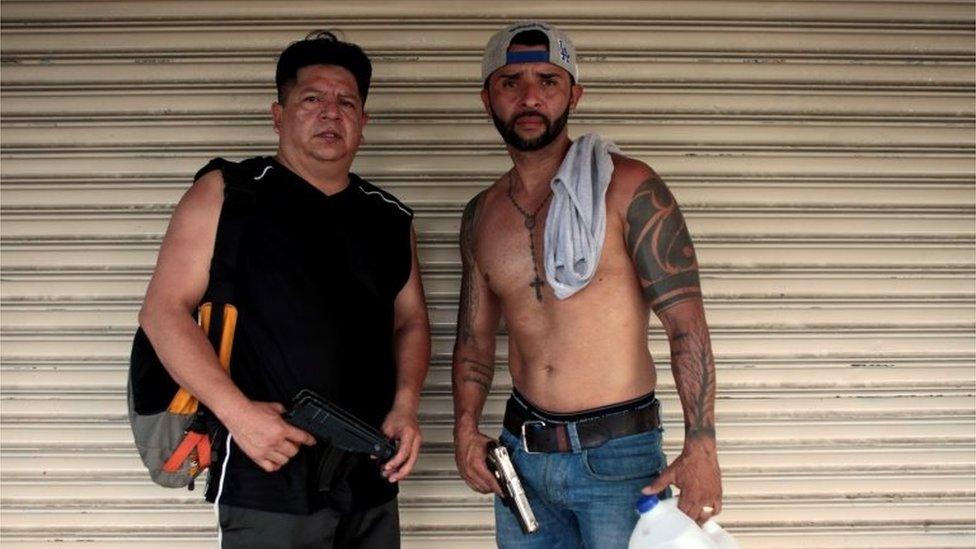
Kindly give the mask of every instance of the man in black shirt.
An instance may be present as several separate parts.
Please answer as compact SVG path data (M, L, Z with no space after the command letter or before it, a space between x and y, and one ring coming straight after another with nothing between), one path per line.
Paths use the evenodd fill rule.
M173 378L204 404L221 423L214 440L215 459L206 495L217 507L221 547L398 547L399 537L396 483L411 473L422 441L417 417L420 393L430 358L429 326L417 258L411 209L349 171L369 118L364 109L371 73L371 62L358 46L337 40L331 33L318 33L283 50L275 75L279 99L272 105L273 126L279 137L277 156L256 159L262 168L250 184L256 200L242 238L235 277L235 301L239 314L229 375L221 368L215 352L191 316L205 294L224 189L221 171L206 168L180 201L171 219L138 320ZM398 454L382 465L364 458L346 467L344 475L325 487L319 476L323 453L311 435L283 421L284 406L302 388L312 389L399 441Z

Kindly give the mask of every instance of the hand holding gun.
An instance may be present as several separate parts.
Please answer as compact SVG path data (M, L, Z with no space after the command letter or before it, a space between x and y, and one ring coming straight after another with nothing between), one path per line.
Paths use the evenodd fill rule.
M292 408L283 415L286 421L323 441L329 441L335 447L348 452L369 454L378 458L381 464L396 454L396 445L379 431L355 416L333 404L311 390L304 389L295 396Z
M486 461L489 469L498 481L503 493L501 497L502 501L515 515L524 533L529 534L536 532L539 528L539 524L534 515L523 487L508 453L507 449L493 441L488 444Z

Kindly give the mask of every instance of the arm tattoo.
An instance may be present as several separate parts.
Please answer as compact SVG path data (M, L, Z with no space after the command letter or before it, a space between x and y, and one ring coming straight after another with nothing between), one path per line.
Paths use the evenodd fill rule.
M693 245L683 217L673 196L664 183L655 175L639 185L628 207L626 244L637 271L644 294L656 314L686 299L701 297L697 261Z
M475 231L477 219L480 215L480 209L484 191L469 201L462 215L460 234L459 239L462 264L462 275L458 313L456 338L458 342L466 343L470 340L473 331L472 322L477 313L478 305L478 295L473 289L473 279L476 275L475 262Z
M464 372L460 378L463 382L476 384L486 395L490 390L493 378L494 370L493 365L488 364L469 358L462 358L459 362L463 365L467 365Z
M671 344L672 348L671 358L673 371L684 410L686 439L705 438L715 439L714 411L715 381L713 357L708 329L701 317L689 325L675 328Z

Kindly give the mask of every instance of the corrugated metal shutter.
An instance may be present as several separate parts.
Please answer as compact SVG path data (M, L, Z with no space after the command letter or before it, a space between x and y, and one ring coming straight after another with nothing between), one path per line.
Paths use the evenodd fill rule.
M727 499L723 521L746 547L974 547L976 436L974 429L974 8L972 2L582 2L405 2L26 2L3 2L2 131L2 531L4 547L41 547L85 541L88 547L207 547L215 540L213 514L196 493L156 488L143 475L124 418L124 384L128 339L168 216L195 169L211 156L243 157L273 151L275 138L267 119L275 54L311 28L338 27L374 56L373 119L355 169L416 207L424 276L435 326L435 359L422 407L427 444L416 475L403 484L401 503L406 547L485 547L493 541L488 500L468 490L456 476L452 457L449 364L459 273L456 239L461 206L510 162L477 100L480 49L491 32L513 19L542 16L568 29L579 47L587 90L573 128L603 133L661 172L683 204L698 246L719 372L719 429ZM648 339L660 363L669 455L680 450L680 418L662 332L654 321ZM509 381L503 369L487 406L488 431L496 431Z

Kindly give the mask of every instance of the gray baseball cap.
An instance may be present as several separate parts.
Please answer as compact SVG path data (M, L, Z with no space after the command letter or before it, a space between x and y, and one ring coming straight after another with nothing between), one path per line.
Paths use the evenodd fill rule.
M564 69L569 72L575 82L579 83L579 71L575 47L566 33L545 22L539 21L522 21L513 24L493 35L488 42L485 49L482 62L482 79L483 83L496 70L508 64L534 62L547 62ZM548 51L507 52L512 40L515 36L524 31L539 31L546 35L549 42Z

